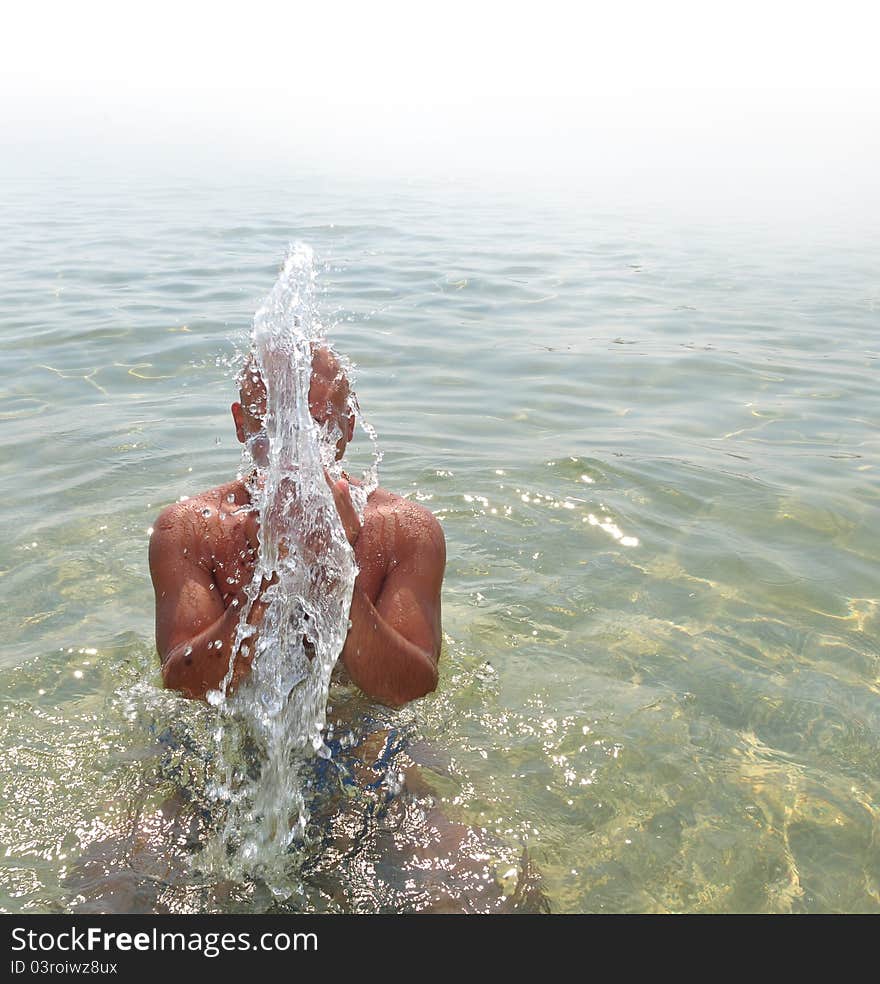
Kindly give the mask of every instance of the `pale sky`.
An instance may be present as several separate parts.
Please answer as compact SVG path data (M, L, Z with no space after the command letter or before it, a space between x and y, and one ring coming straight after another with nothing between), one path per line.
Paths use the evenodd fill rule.
M344 170L430 171L582 175L609 182L678 174L683 187L714 171L787 192L807 180L875 193L880 162L880 75L875 18L869 3L719 2L456 2L183 2L74 2L6 6L0 38L0 120L6 153L56 153L61 146L100 145L106 154L235 156L240 159L291 158Z

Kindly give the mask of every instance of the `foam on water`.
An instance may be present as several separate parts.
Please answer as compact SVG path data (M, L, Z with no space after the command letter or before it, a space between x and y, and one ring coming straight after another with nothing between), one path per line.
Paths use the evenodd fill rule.
M309 395L314 347L327 344L317 309L315 265L311 248L300 244L291 248L274 288L255 314L244 372L259 373L266 387L266 410L262 430L248 441L243 470L259 520L259 555L242 612L233 653L250 648L253 654L252 671L233 693L234 656L221 688L208 696L218 710L219 780L213 794L229 804L226 822L208 853L227 870L260 874L272 884L272 874L296 865L289 846L304 835L309 815L302 791L301 766L310 755L330 756L322 736L331 674L345 641L353 589L358 570L328 483L342 478L341 464L335 457L339 428L317 424L310 414ZM376 485L379 456L376 452L371 469L351 492L356 510L362 515L368 495ZM261 622L252 616L257 599L267 606ZM375 432L361 419L361 424L375 443ZM353 394L349 409L360 416Z

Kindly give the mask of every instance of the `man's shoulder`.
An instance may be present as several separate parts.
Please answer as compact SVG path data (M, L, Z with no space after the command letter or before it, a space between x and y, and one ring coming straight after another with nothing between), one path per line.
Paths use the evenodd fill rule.
M367 504L367 512L373 512L383 515L395 515L399 517L405 517L417 521L439 523L433 513L418 502L378 486L369 496Z
M368 506L366 520L379 520L384 527L391 521L398 544L421 550L428 549L441 554L445 557L445 536L439 520L431 511L419 503L405 497L378 487L368 501Z
M226 500L227 495L234 494L236 489L241 483L237 481L232 481L216 487L191 496L182 496L176 501L165 507L160 514L159 518L165 517L171 519L197 513L207 508L213 509Z
M220 509L228 496L239 483L231 482L191 496L184 496L164 508L154 522L154 539L158 533L160 540L183 540L193 537L204 538L205 524L198 520Z

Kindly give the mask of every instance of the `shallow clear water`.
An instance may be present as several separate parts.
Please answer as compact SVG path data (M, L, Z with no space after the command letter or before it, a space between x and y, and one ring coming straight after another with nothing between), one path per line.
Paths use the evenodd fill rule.
M346 184L311 179L223 185L59 182L8 180L0 193L2 529L0 906L6 910L262 910L273 906L340 909L489 908L466 875L484 864L509 898L524 852L552 911L875 911L880 908L880 582L878 234L757 222L686 222L668 212L637 213L538 191L477 193L451 185ZM159 690L146 550L149 526L164 504L232 478L240 460L228 409L234 389L219 363L273 281L288 241L305 239L325 261L323 305L339 322L331 338L358 366L357 393L385 451L381 484L423 502L441 518L448 542L441 683L435 695L393 714L345 691L331 698L352 743L403 731L428 791L378 809L368 781L348 785L347 812L329 808L310 893L280 900L258 883L214 884L198 868L210 711ZM370 461L365 441L350 449L355 465ZM451 837L424 837L448 820Z

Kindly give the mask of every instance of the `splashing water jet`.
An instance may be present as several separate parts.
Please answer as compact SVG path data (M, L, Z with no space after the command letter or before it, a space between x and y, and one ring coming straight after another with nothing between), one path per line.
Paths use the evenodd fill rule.
M244 371L265 382L266 406L262 430L248 440L245 451L251 507L259 516L259 551L224 682L207 699L218 709L219 779L212 792L229 805L225 824L208 847L206 857L230 874L260 874L271 886L296 863L289 846L304 835L309 816L303 792L302 766L311 755L331 756L322 736L331 674L345 641L357 566L328 483L342 478L341 463L335 459L339 426L320 425L311 417L309 397L314 349L326 344L316 305L316 279L312 249L297 243L288 254L276 284L255 315L250 340L250 359ZM352 394L348 405L374 444L373 464L360 485L349 486L355 508L362 516L368 495L376 486L379 459L373 429L362 419ZM232 691L236 654L250 648L253 658L251 673ZM263 610L262 620L252 618L257 600Z

